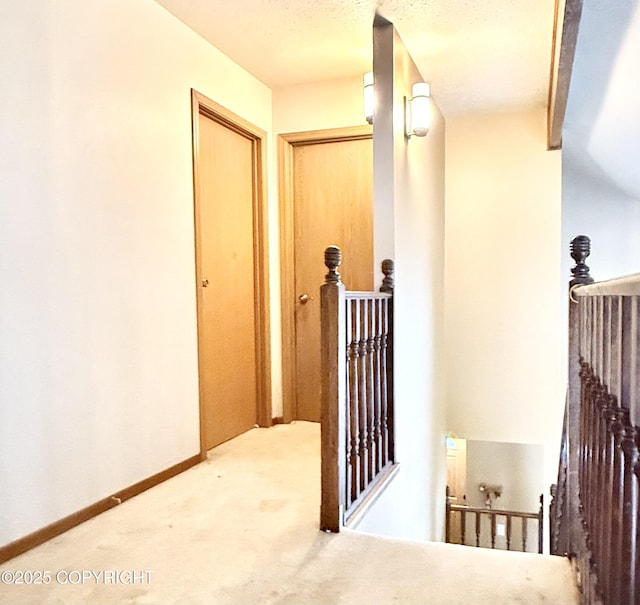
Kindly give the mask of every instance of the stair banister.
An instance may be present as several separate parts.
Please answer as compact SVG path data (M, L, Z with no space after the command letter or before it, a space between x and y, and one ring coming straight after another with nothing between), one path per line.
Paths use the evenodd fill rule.
M558 478L551 510L551 553L569 555L576 565L583 604L623 605L640 603L640 510L638 489L640 470L639 442L640 408L638 398L640 386L640 274L593 284L585 261L590 252L590 241L585 235L572 240L571 253L576 262L570 287L569 320L569 381Z
M342 253L336 245L325 249L324 259L328 272L321 290L321 476L322 486L320 526L324 531L338 532L343 525L354 522L394 475L396 468L394 456L393 371L393 261L385 260L382 264L384 279L380 292L362 292L346 291L338 270L342 261Z

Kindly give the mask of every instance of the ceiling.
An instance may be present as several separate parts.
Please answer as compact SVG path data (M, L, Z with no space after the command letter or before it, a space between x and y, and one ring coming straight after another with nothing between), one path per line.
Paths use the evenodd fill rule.
M372 69L372 23L376 11L394 24L426 81L431 83L433 96L446 116L470 112L508 110L547 105L555 0L155 0L241 66L272 88L359 75Z

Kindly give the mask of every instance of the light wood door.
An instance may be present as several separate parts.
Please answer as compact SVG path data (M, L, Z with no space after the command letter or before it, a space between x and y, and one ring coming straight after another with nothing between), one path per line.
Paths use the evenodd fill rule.
M467 468L466 439L453 439L452 447L447 447L447 485L449 489L450 500L452 504L462 505L466 505L466 482ZM455 512L451 515L450 525L450 542L455 543L461 543L461 513ZM471 528L467 528L466 534L470 536L474 535ZM471 523L471 516L466 520Z
M254 225L255 161L254 142L243 134L202 114L198 114L198 198L196 203L199 258L197 276L199 292L199 357L202 447L207 450L253 427L257 420L256 336L254 242Z
M349 290L369 290L373 289L373 170L372 139L365 138L332 142L296 144L293 151L294 247L294 299L285 302L295 307L295 419L320 421L320 303L319 290L327 270L323 263L323 251L329 245L337 245L343 250L343 263L340 269L343 281Z
M454 447L447 448L447 484L449 488L449 493L452 503L457 504L465 504L466 498L466 484L467 466L466 439L453 439L453 443Z

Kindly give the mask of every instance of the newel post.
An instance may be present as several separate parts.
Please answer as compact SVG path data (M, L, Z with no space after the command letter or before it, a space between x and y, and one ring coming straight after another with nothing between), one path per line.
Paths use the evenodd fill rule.
M577 495L579 491L579 453L581 384L580 371L580 326L578 298L574 296L573 291L578 286L589 284L594 282L585 261L591 252L590 238L584 235L579 235L570 242L570 254L576 265L571 269L572 277L569 283L569 298L568 325L569 329L568 364L568 384L566 417L565 422L568 453L567 460L567 510L569 517L564 524L563 541L569 551L575 550L580 538Z
M394 274L395 270L394 261L390 259L384 259L381 264L381 269L384 276L381 287L380 288L380 292L393 294L394 288Z
M590 268L586 265L585 260L590 254L591 250L590 246L591 242L589 237L584 235L580 235L573 238L570 244L570 254L576 264L571 270L573 277L569 284L571 287L578 285L590 284L594 281L589 272Z
M320 528L325 531L339 532L342 522L345 499L344 493L346 465L345 450L346 357L343 353L346 349L346 331L345 285L341 282L339 268L342 258L341 250L336 246L329 246L324 252L324 261L328 271L321 289L321 509Z

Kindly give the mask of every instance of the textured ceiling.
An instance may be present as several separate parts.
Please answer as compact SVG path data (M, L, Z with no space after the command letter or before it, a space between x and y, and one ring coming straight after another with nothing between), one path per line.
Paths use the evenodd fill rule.
M548 88L555 0L206 0L205 0L155 0L227 55L272 88L307 82L359 75L371 69L373 19L376 10L395 25L425 79L431 83L433 95L446 115L473 111L504 110L546 105Z

